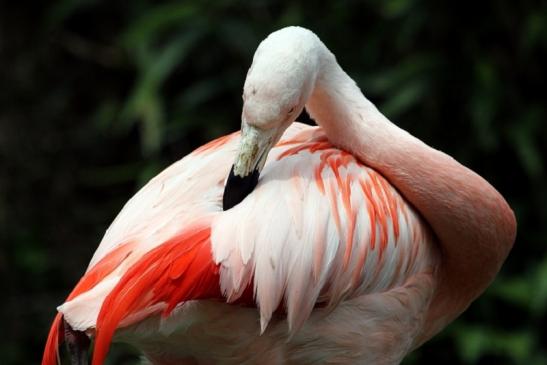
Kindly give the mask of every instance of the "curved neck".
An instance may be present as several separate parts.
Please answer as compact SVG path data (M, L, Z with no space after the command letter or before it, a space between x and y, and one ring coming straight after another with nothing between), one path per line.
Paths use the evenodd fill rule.
M306 106L310 114L325 131L332 143L352 153L365 163L382 173L423 216L433 229L439 241L442 259L438 278L439 282L429 315L430 328L424 331L424 340L434 334L460 313L490 284L508 253L514 241L516 225L513 213L503 198L487 181L446 154L432 148L390 122L361 92L357 85L340 67L331 53L324 47L321 67L314 89Z
M325 131L331 141L338 146L350 151L372 167L379 168L378 164L383 162L382 154L388 150L395 136L401 143L413 137L393 124L377 109L375 105L366 98L353 80L347 75L337 63L333 55L325 48L326 53L322 59L321 68L318 74L314 89L305 107L310 115Z

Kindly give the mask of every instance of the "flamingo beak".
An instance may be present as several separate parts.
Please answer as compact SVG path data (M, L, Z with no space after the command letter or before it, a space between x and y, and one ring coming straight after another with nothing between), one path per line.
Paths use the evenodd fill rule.
M243 178L248 176L256 170L260 173L266 161L269 152L273 145L274 139L274 130L264 130L243 123L241 135L240 146L233 168L235 176Z
M226 210L240 203L246 196L252 192L258 183L259 175L265 164L269 152L275 142L275 130L265 130L250 126L244 122L242 128L240 146L236 158L226 182L223 198L223 209Z

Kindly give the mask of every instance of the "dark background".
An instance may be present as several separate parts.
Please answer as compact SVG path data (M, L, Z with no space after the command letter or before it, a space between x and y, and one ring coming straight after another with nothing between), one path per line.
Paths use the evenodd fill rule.
M68 0L53 2L1 2L0 9L0 286L1 293L0 364L37 364L55 307L62 302L84 270L105 229L128 198L152 176L205 141L239 128L242 85L255 48L268 33L286 25L299 24L314 30L337 56L341 65L390 119L436 148L442 149L486 178L503 193L517 214L519 229L516 245L494 284L461 318L410 357L404 364L416 364L427 361L449 364L547 364L547 269L546 100L547 3L543 1L479 1L469 4L428 0L334 1L327 5L312 1L182 1L178 2ZM134 364L136 358L128 348L115 346L108 364Z

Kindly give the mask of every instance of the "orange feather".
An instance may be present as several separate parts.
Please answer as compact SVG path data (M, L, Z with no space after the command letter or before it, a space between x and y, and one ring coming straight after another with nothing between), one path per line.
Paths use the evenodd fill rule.
M85 292L91 289L120 265L131 253L132 244L122 244L107 255L101 260L83 276L68 297L66 302ZM53 321L46 343L42 361L42 365L54 365L58 363L59 354L58 349L64 340L61 329L62 325L62 316L59 312Z
M99 365L103 363L116 330L124 319L156 304L164 304L162 314L167 317L178 304L189 300L202 299L223 299L219 284L219 265L214 262L212 257L210 239L210 227L196 227L178 235L145 254L125 273L116 286L105 299L98 317L92 365Z

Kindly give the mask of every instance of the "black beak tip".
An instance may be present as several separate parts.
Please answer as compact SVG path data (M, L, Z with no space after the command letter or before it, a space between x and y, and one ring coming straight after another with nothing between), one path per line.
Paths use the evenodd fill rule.
M256 186L258 182L259 175L259 171L255 170L249 175L244 177L236 176L234 173L234 168L232 165L226 184L223 196L223 210L227 210L238 204L248 195L253 191Z

